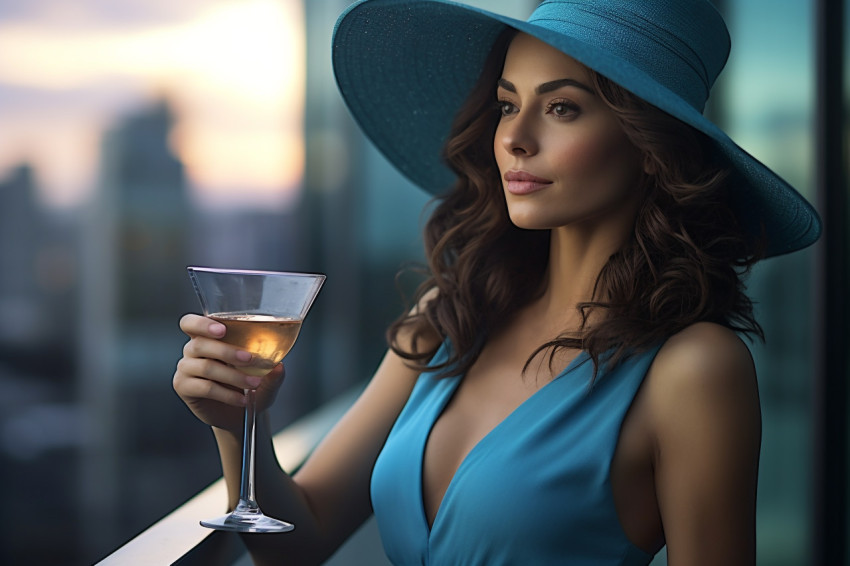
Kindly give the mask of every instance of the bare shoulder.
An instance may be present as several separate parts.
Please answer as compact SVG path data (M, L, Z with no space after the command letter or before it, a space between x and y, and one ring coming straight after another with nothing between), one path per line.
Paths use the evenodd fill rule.
M701 322L690 326L668 339L658 353L650 370L650 375L653 383L672 393L684 393L689 392L727 394L739 388L749 388L755 384L756 374L752 357L747 346L732 330L715 323Z
M686 435L692 439L710 433L721 436L728 426L728 434L735 435L735 428L749 430L754 438L759 437L761 417L756 373L752 357L746 344L730 329L714 323L697 323L672 336L660 349L648 373L645 385L645 394L656 438L661 442Z
M417 307L421 309L425 307L429 303L434 300L439 296L439 289L436 285L424 293L421 298L417 306Z

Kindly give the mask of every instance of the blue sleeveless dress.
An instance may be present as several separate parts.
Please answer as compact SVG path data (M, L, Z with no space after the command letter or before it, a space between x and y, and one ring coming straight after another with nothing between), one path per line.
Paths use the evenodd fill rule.
M392 429L374 467L371 482L372 503L386 554L395 565L489 565L646 566L653 557L630 543L621 528L611 492L609 471L623 419L659 348L633 356L609 372L600 372L592 388L588 386L594 368L586 353L582 353L560 375L533 394L476 444L460 465L445 494L432 526L429 530L422 497L422 469L426 443L432 427L458 387L463 376L437 379L433 373L423 373ZM445 343L433 358L436 363L447 359Z

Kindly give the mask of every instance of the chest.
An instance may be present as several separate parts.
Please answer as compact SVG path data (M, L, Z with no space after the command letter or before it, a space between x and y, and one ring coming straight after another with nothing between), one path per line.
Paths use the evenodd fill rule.
M514 343L495 342L483 351L476 363L460 383L434 424L429 434L423 459L423 502L429 524L432 524L451 481L470 452L486 437L504 422L508 417L551 380L568 362L570 357L575 357L576 352L559 354L549 369L548 356L538 356L530 367L525 367L533 348L523 348Z

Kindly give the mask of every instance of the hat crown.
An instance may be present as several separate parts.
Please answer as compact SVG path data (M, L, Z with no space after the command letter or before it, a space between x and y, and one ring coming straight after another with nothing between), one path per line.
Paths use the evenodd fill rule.
M539 5L528 19L528 23L553 32L599 48L614 58L622 61L624 70L642 72L702 112L714 82L726 63L730 48L730 38L724 21L713 5L705 0L547 0ZM620 77L609 77L616 81Z

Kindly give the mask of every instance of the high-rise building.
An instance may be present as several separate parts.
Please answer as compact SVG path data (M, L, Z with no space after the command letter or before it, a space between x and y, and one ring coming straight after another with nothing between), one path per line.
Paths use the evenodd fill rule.
M184 414L169 385L183 339L177 327L178 317L196 303L185 273L185 251L190 212L184 169L167 144L175 120L166 101L159 101L123 119L102 137L102 159L97 189L84 213L80 272L78 397L93 431L81 460L79 496L84 551L94 551L108 541L145 526L162 508L162 498L169 499L168 486L179 490L180 476L173 473L174 466L161 466L158 473L170 476L156 480L156 465L181 452L186 436L168 429ZM154 494L143 487L152 484L160 484Z

